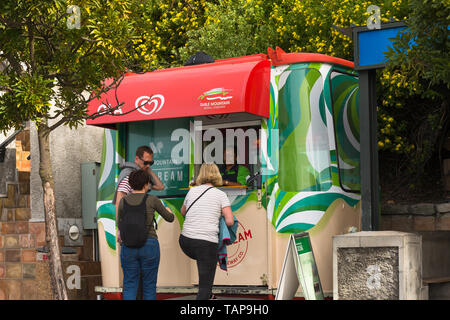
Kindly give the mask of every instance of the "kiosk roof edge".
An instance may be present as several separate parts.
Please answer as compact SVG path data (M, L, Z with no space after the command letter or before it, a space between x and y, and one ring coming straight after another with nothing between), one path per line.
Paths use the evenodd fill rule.
M271 64L274 66L289 64L305 62L320 62L334 64L344 66L350 68L354 68L354 63L350 61L340 58L329 56L324 54L316 53L288 53L284 52L280 47L276 47L276 49L268 48L269 57L271 60Z
M118 123L173 118L200 116L206 116L229 113L248 113L263 117L269 118L270 104L270 80L271 66L294 63L309 62L324 62L353 68L353 63L343 59L312 53L286 53L277 47L276 51L269 47L268 54L260 54L217 60L211 63L178 67L158 70L141 74L127 73L119 87L104 94L98 99L91 101L88 106L88 115L104 112L101 116L85 121L89 125L104 126ZM121 104L120 109L114 110L115 104Z

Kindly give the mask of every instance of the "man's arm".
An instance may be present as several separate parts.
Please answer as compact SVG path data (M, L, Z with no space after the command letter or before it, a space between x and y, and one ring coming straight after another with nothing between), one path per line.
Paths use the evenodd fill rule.
M119 221L117 220L119 216L119 207L120 201L126 194L126 193L119 191L118 190L117 194L115 206L116 210L116 221Z
M154 190L164 190L165 186L164 185L154 172L150 169L152 168L148 168L148 173L150 174L152 183L151 189Z

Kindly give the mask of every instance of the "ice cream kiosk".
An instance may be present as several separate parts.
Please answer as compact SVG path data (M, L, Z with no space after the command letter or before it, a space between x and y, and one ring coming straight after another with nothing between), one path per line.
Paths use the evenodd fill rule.
M190 183L195 177L202 162L215 161L230 141L245 152L238 161L250 170L248 186L222 187L228 196L239 225L236 241L228 247L228 271L217 269L213 288L221 288L224 294L251 294L270 299L275 296L288 240L291 234L305 232L309 233L325 297L332 297L332 236L361 229L360 191L358 79L352 62L320 54L302 53L286 53L277 47L275 51L269 47L268 53L220 60L210 63L165 69L141 74L127 74L116 91L112 90L96 101L92 101L87 109L90 114L107 109L109 104L121 103L120 108L90 121L86 124L105 127L101 164L97 199L97 215L104 296L111 298L122 286L119 247L116 240L115 208L112 201L122 163L134 160L136 147L149 145L154 153L154 163L151 168L166 186L163 191L151 191L177 216L173 224L157 218L161 256L157 284L158 299L173 294L195 294L198 281L195 261L189 259L180 249L178 239L183 226L183 218L179 212ZM302 297L300 288L297 296Z

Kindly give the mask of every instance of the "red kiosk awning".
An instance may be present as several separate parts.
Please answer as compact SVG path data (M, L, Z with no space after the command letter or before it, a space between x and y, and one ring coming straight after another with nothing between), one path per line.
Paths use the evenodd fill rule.
M104 115L86 122L90 125L107 125L125 122L220 114L245 112L269 118L270 82L270 63L265 54L259 54L243 57L219 60L213 63L160 70L143 74L127 74L116 91L111 90L99 99L91 102L88 106L88 115L106 109L107 102L113 107L117 105L117 100L124 105L112 115Z

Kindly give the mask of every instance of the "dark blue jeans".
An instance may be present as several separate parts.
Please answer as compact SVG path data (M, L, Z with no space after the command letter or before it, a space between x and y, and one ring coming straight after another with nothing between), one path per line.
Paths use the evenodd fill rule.
M158 270L160 259L160 249L158 240L154 238L149 237L145 245L140 248L129 248L122 244L120 256L123 273L123 300L136 300L136 297L139 284L139 276L142 272L143 300L156 300L156 285Z

